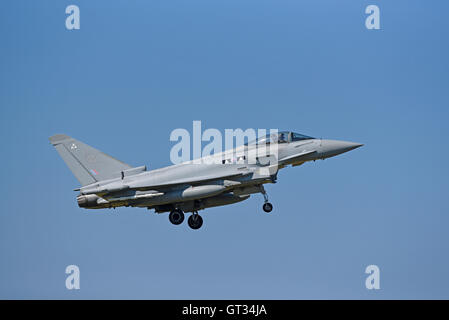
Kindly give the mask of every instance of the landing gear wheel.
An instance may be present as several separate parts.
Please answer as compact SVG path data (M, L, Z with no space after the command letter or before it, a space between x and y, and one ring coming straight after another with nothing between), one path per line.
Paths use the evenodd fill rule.
M267 202L265 204L264 202L263 209L264 211L268 213L270 213L272 211L273 207L273 205L271 203Z
M268 196L265 190L263 185L260 185L260 191L262 194L264 198L264 201L263 210L268 213L272 211L273 207L273 206L268 200Z
M172 211L171 211L169 215L169 219L172 224L177 225L181 224L184 220L184 212L183 214L182 210L176 209Z
M188 223L189 227L190 227L195 230L200 228L202 226L203 222L203 221L202 217L198 214L192 214L188 219Z

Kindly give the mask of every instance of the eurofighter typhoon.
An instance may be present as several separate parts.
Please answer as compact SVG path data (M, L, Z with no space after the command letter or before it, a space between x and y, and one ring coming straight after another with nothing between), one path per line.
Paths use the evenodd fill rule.
M82 186L76 189L79 193L77 200L79 207L89 209L97 209L121 207L138 207L152 209L157 213L169 212L169 221L176 226L184 222L184 212L192 213L188 219L188 225L193 229L198 229L203 225L203 220L198 211L208 208L227 205L243 201L249 198L251 194L260 193L264 196L263 210L268 213L273 209L264 188L264 183L276 183L278 171L288 166L297 166L306 162L335 156L362 146L362 144L335 140L318 139L293 132L284 131L273 134L269 134L239 147L198 159L148 171L146 166L133 167L66 135L58 134L48 138Z

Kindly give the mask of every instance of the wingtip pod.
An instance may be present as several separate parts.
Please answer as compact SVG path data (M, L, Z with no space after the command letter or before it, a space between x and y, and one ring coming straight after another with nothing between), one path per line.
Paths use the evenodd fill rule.
M66 140L68 140L72 138L64 134L56 134L50 137L49 136L49 140L52 145L56 145Z

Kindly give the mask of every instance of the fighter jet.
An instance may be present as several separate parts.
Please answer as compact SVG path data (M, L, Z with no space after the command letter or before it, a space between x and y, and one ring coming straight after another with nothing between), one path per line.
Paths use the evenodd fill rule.
M169 212L169 221L176 226L184 222L185 212L189 212L188 225L193 229L198 229L203 225L203 220L198 211L208 208L227 205L243 201L249 198L251 194L260 193L264 196L263 212L271 213L273 207L264 188L264 184L276 183L279 170L288 166L299 166L306 162L329 158L360 147L360 143L332 140L319 139L293 132L283 131L261 137L238 147L202 158L148 171L146 166L133 167L64 134L58 134L48 138L81 185L77 198L79 207L89 209L115 208L125 206L153 209L157 213Z

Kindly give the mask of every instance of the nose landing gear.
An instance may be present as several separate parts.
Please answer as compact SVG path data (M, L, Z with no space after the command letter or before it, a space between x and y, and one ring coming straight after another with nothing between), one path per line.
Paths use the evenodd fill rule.
M264 202L263 209L264 211L268 213L270 213L272 211L273 207L271 203L270 202L266 202L265 204Z
M273 205L268 201L268 196L265 190L263 185L260 186L261 192L264 198L264 202L263 209L266 213L270 213L272 210L273 209Z

